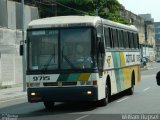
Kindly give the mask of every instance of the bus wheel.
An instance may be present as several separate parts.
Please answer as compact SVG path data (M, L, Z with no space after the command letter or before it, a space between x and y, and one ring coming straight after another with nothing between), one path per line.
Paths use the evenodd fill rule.
M133 95L134 91L134 86L132 84L132 87L127 90L127 94L129 95Z
M131 84L131 88L128 89L127 92L128 95L133 95L134 91L134 87L135 77L134 71L132 74L132 79L130 80L132 80Z
M54 106L54 102L52 101L45 101L43 102L46 109L49 110L53 110Z
M98 105L101 106L106 106L108 104L109 98L109 88L107 84L106 87L105 91L106 97L103 99L99 101L98 100Z

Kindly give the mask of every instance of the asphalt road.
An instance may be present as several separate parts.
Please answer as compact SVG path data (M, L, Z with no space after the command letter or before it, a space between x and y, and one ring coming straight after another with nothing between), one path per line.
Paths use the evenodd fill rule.
M134 95L128 96L124 94L121 94L114 96L108 105L104 107L97 107L92 103L56 103L54 111L50 112L45 110L45 109L42 103L34 103L36 104L27 103L27 99L25 98L21 98L14 100L4 101L0 103L0 120L2 120L5 118L15 118L15 120L69 120L105 120L107 119L112 120L116 120L129 119L134 118L143 120L142 118L148 117L144 115L146 114L152 114L155 119L160 119L160 115L159 116L156 114L160 114L160 95L159 90L160 92L160 86L157 86L155 77L157 72L160 71L160 63L153 63L147 68L149 69L141 72L142 76L141 77L142 79L140 84L136 86L135 87L135 91ZM126 119L125 115L128 115Z

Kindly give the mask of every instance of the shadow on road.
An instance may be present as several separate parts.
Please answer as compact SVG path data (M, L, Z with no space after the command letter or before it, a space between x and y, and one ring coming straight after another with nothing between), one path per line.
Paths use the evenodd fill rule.
M97 108L98 107L100 107L96 105L98 104L94 102L69 102L67 103L62 103L55 105L54 110L52 111L47 111L45 108L37 110L25 115L20 115L20 118L38 117L43 116L47 116L51 115L55 116L57 115L71 113L75 113L75 114L79 112L84 112L91 111ZM121 93L115 95L111 97L110 101L108 102L110 103L115 101L127 95L126 94L125 92L121 92Z
M109 101L109 103L113 102L125 96L129 96L128 95L124 90L123 92L121 92L115 95L113 95Z
M67 103L57 103L55 106L53 111L47 111L43 105L43 103L34 103L36 104L30 103L25 103L19 104L12 106L7 107L0 109L0 114L3 110L3 113L9 113L18 115L18 119L20 120L24 120L26 119L28 120L36 118L41 119L45 117L46 116L51 116L56 118L56 116L67 115L70 113L74 113L75 114L79 112L86 112L91 111L99 107L96 102L69 102ZM109 102L113 102L121 98L127 94L123 92L122 93L112 96Z

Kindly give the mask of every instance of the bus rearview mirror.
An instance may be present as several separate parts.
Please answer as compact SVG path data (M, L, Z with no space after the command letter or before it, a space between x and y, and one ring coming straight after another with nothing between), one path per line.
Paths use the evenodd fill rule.
M20 56L23 56L23 52L24 48L23 50L23 45L20 45L19 52L20 52Z

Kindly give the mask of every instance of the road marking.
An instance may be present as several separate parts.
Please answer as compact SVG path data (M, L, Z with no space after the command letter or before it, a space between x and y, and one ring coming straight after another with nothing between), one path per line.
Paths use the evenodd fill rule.
M151 67L153 68L148 68L149 70L159 68L157 67Z
M155 78L156 76L156 74L153 74L149 75L144 75L140 77L143 78L147 78L145 77L149 78L147 77L151 78Z
M118 103L128 99L130 97L126 97L122 99L117 101Z
M3 103L16 100L24 98L26 98L26 96L24 97L13 98L9 100L4 100L0 101L0 103Z
M82 116L74 120L80 120L89 116L90 115L85 115L83 116Z
M146 88L143 90L144 92L150 89L150 87Z

